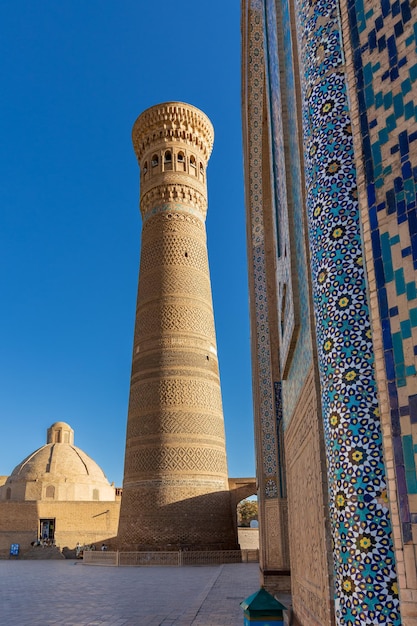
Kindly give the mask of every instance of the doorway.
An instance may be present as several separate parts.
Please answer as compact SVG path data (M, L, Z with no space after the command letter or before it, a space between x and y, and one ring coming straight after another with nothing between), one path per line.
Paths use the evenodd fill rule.
M55 524L55 518L51 519L51 518L47 519L43 518L45 519L40 519L40 531L39 536L41 541L47 541L54 544Z

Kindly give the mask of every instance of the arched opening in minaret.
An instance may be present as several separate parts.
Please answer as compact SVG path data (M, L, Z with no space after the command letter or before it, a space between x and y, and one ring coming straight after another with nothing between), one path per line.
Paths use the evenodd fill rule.
M172 170L172 154L169 150L165 152L164 157L164 170Z
M200 177L203 182L204 182L204 168L202 163L200 161L199 167Z
M194 174L196 174L196 160L193 154L192 156L191 154L190 159L190 167L194 170Z
M155 154L152 156L151 163L152 168L154 168L158 166L159 160L157 155Z
M186 167L185 156L183 152L179 152L177 156L177 170L180 171L185 171Z

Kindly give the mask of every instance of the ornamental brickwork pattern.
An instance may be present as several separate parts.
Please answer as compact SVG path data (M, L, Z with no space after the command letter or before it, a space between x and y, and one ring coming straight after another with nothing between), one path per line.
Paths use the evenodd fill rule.
M133 140L141 171L141 210L143 221L141 254L129 404L123 492L118 538L120 547L125 550L236 549L237 541L228 483L223 416L204 219L207 206L206 169L213 142L213 128L202 111L181 103L165 103L145 111L134 125Z

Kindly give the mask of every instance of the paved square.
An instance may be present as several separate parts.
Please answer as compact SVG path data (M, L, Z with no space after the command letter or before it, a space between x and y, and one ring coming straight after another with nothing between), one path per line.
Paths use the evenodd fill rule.
M243 613L238 603L259 588L259 567L257 563L194 567L118 567L85 566L81 561L23 561L1 560L0 565L0 621L3 626L47 626L51 625L86 626L243 626Z

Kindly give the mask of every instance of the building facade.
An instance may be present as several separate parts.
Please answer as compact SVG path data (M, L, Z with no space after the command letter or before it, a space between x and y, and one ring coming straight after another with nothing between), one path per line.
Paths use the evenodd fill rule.
M7 555L11 544L18 543L23 553L28 551L32 542L47 540L51 544L58 546L64 554L73 556L77 544L99 544L114 538L116 534L120 510L121 490L109 483L102 470L93 459L82 450L74 445L74 431L66 422L56 422L48 428L46 444L30 454L16 466L10 476L0 477L0 556Z
M290 576L294 615L300 624L417 624L416 531L417 514L416 443L416 266L417 95L416 12L409 2L342 0L244 0L242 7L242 94L255 416L261 526L262 570L265 584L279 591L286 576ZM289 554L283 547L288 536Z
M169 102L151 107L141 114L133 127L133 143L140 167L140 208L142 219L142 240L126 442L123 494L118 535L121 550L225 550L237 548L236 524L229 491L222 405L206 238L207 184L206 170L214 139L213 127L206 115L194 107L180 102Z

